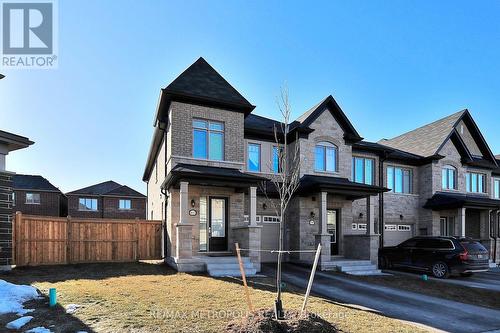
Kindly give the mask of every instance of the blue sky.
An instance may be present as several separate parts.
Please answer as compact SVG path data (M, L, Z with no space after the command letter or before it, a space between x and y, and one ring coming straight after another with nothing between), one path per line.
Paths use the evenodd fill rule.
M8 168L19 173L41 174L65 192L110 179L129 185L145 193L145 185L141 180L152 134L153 117L160 89L165 86L201 55L258 108L254 112L262 116L278 117L275 101L283 82L287 82L295 118L326 96L332 94L362 136L373 141L394 136L464 108L469 108L495 154L500 152L499 112L500 108L500 1L328 1L322 2L260 1L91 1L59 0L59 68L55 70L5 70L6 78L0 82L0 128L27 136L37 142L27 150L13 152L8 159Z

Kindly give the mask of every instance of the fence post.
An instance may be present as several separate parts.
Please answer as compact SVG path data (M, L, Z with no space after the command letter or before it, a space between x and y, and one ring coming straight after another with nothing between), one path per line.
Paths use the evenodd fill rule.
M67 216L66 227L67 231L66 236L66 262L67 264L71 264L72 260L72 225L71 216L69 215Z
M134 261L138 261L138 255L139 237L139 219L137 216L135 219L134 232L135 236L134 249Z

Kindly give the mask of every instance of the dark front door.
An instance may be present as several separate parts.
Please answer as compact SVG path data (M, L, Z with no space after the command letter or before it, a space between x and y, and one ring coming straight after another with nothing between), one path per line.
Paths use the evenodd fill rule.
M338 219L338 215L336 210L328 210L327 213L327 232L332 235L331 236L331 255L338 255L339 253L339 232Z
M228 249L227 244L227 229L228 231L227 220L228 213L227 204L227 198L221 198L211 197L209 200L209 223L208 227L209 241L209 251L225 251Z

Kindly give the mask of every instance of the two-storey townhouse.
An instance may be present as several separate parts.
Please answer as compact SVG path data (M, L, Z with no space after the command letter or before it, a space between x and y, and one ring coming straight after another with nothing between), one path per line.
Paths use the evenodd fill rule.
M331 95L290 123L289 152L297 148L300 158L298 164L290 166L300 170L300 186L285 215L284 248L291 251L286 260L302 263L311 263L317 243L322 243L321 268L328 269L339 265L346 260L361 259L376 264L378 247L385 245L394 245L416 235L449 235L469 236L479 239L491 250L493 258L498 260L500 174L498 164L469 112L465 110L392 139L370 142L364 141ZM234 255L234 245L237 241L258 271L261 262L276 261L276 254L264 250L276 250L278 244L279 218L273 208L276 196L269 181L272 174L279 171L277 153L280 148L275 141L275 128L282 126L279 121L252 114L254 107L201 57L161 92L154 124L154 133L143 179L148 184L148 218L164 220L164 241L166 261L179 270L192 271L207 269L207 257Z

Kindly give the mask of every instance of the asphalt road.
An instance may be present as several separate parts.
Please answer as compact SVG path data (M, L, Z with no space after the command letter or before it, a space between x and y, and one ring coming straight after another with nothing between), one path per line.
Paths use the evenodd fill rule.
M336 302L363 307L387 316L424 325L437 330L462 333L485 332L500 330L500 310L496 310L462 303L419 294L353 280L346 276L333 275L326 272L317 272L312 289L313 293ZM310 269L288 264L284 266L283 277L284 282L306 289ZM263 273L274 274L272 266L266 266Z

